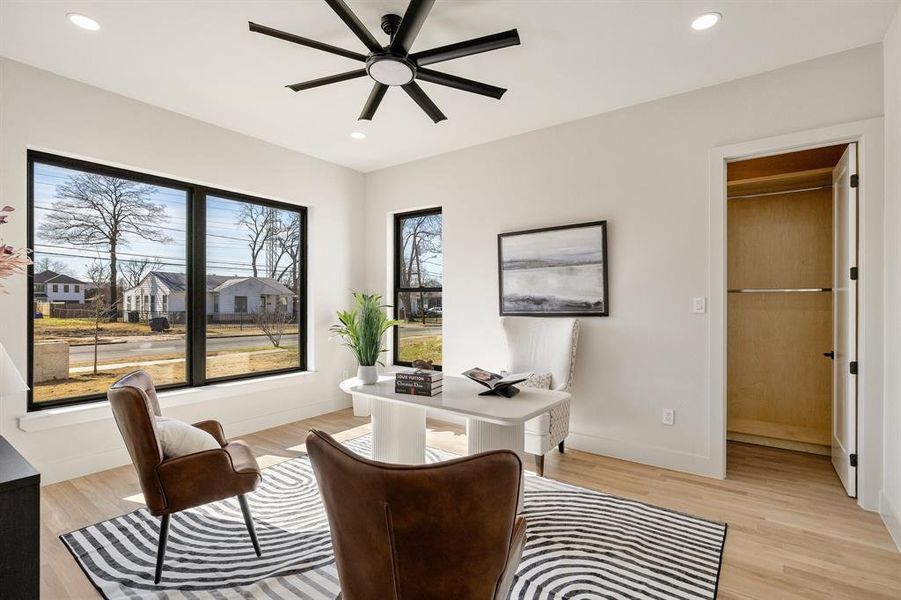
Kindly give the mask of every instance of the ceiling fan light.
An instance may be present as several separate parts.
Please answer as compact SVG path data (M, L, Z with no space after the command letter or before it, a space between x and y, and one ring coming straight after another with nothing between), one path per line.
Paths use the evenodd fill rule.
M386 58L385 59L375 60L368 65L368 74L374 80L385 85L394 86L401 86L411 82L414 78L414 72L412 67L404 61Z
M696 17L691 24L692 29L699 31L710 29L719 23L722 19L722 15L717 12L709 12Z
M365 133L359 131L355 131L350 134L350 135L353 139L358 140L364 140L366 137Z

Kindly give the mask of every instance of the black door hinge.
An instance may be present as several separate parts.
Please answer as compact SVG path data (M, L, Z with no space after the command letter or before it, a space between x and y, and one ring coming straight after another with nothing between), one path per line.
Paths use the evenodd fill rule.
M857 188L859 184L859 176L856 174L852 174L850 177L850 184L851 188Z
M850 279L853 280L857 280L858 278L858 267L851 267L850 270Z
M849 459L850 457L850 466L853 467L857 467L858 465L857 454L855 453L851 453Z
M850 372L853 376L858 374L858 365L857 361L854 361L850 362Z

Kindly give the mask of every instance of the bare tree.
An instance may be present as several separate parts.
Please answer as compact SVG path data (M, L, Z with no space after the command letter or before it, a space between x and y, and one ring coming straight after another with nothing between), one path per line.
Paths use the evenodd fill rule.
M34 273L40 273L46 271L51 271L60 274L67 274L71 275L71 269L62 261L46 256L39 256L35 258L34 265Z
M126 290L137 287L146 276L146 275L155 270L159 270L161 266L160 262L157 258L142 257L140 258L128 259L122 260L119 264L119 275Z
M56 188L52 209L39 228L39 235L46 240L80 247L106 251L109 255L109 295L108 302L111 307L118 302L118 249L128 245L130 236L156 242L168 242L171 238L160 231L159 226L168 221L164 206L151 201L154 187L135 182L93 173L79 173L70 176Z
M256 325L268 338L275 348L280 348L281 339L288 327L290 318L285 307L278 302L273 310L263 307L254 315Z
M282 250L282 255L287 257L290 262L281 269L276 277L275 273L271 276L296 292L299 267L301 246L300 241L301 227L300 214L291 212L289 217L282 221L278 234L279 243Z
M110 285L110 268L99 260L95 260L86 269L86 275L88 280L98 291L86 302L93 325L93 374L98 375L98 349L102 322L108 319L109 315L118 308L119 300L110 301L108 296L99 292L104 285Z
M258 259L272 233L270 214L271 209L260 205L248 203L242 203L238 223L247 229L248 247L250 251L252 272L254 277L258 277Z
M440 284L432 278L429 269L441 251L441 219L439 215L432 214L404 219L401 232L401 285L413 287L438 287ZM421 288L418 293L419 297L419 315L424 326L426 322L425 293ZM412 306L406 307L410 316L412 316Z

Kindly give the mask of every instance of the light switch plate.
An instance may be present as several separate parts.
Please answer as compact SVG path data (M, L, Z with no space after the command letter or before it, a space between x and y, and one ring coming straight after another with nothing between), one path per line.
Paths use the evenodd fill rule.
M698 314L702 314L706 313L706 297L694 297L693 300L693 313Z

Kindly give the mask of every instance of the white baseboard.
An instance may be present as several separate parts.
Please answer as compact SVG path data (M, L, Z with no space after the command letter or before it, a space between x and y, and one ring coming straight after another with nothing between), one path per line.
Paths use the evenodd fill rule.
M571 431L566 440L567 447L591 453L673 470L719 479L722 478L715 465L708 456L679 452L668 449L642 444L637 444L606 438L600 436Z
M893 540L901 552L901 512L899 512L898 507L893 504L883 489L879 495L879 512Z

